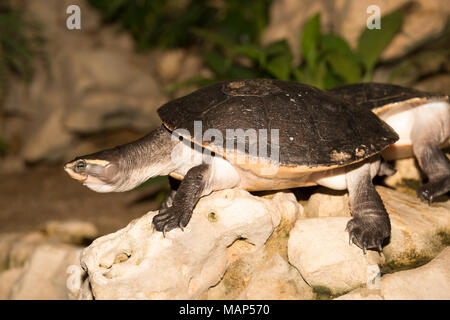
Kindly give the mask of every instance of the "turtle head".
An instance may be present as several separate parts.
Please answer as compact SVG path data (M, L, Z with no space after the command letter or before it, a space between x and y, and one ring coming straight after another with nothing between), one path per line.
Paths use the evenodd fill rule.
M95 158L87 156L83 157L78 157L64 165L64 170L74 179L79 181L84 185L93 190L99 192L110 192L117 191L120 186L119 179L120 167L118 161L116 164L114 161Z

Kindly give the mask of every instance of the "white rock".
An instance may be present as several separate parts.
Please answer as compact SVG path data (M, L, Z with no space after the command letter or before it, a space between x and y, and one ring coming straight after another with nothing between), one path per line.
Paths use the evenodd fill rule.
M130 223L127 227L109 235L97 239L82 253L81 264L88 274L93 295L97 299L194 299L206 294L208 289L218 283L227 269L227 249L235 240L243 238L254 246L255 250L260 250L266 241L280 222L282 214L298 216L300 208L292 194L282 193L270 199L252 196L248 192L237 189L218 191L201 199L195 209L189 224L183 231L178 229L167 233L165 239L162 234L153 230L152 219L157 212L150 212L144 216ZM82 289L80 294L86 296L85 289Z
M2 272L0 272L0 300L8 300L10 297L12 289L17 281L19 279L23 272L23 268L12 268L14 269L9 269Z
M64 129L63 120L64 109L57 107L41 127L36 130L28 139L22 151L22 155L26 161L34 162L40 160L44 157L51 160L57 159L59 157L65 152L67 147L69 146L73 139L72 135Z
M377 265L384 262L375 252L369 251L366 257L357 246L348 244L348 233L344 230L349 218L338 217L298 220L290 235L288 246L289 262L297 268L303 277L311 286L324 289L332 294L338 294L366 284L369 279L368 275L377 270ZM414 197L383 187L376 187L390 216L392 230L389 244L382 249L389 269L393 269L413 265L421 260L434 258L442 249L442 244L450 230L450 202L436 203L431 206Z
M68 299L68 286L66 270L70 265L79 266L79 257L81 249L73 246L60 244L45 244L36 248L30 256L25 265L22 273L15 283L11 291L10 299L36 299L40 300L55 299Z
M239 299L258 300L289 300L312 299L314 296L312 289L302 278L296 269L294 268L278 254L276 254L265 263L263 268L254 272L251 279Z
M330 217L328 218L314 218L302 220L298 220L293 230L291 230L288 245L288 252L289 262L296 267L306 282L318 291L328 291L332 294L336 294L348 291L361 285L373 278L373 275L379 272L378 264L382 262L381 256L372 251L368 251L365 256L361 249L354 245L349 245L348 234L345 230L349 218L339 217Z
M348 193L336 192L332 190L326 189L319 189L318 191L311 195L304 208L305 215L310 218L317 217L344 216L350 217L350 212L348 202Z
M43 228L44 234L51 240L55 240L61 242L72 244L82 244L86 241L92 240L98 236L99 234L96 226L89 222L82 221L76 220L68 220L66 221L48 221Z
M429 299L439 299L450 300L450 247L446 247L439 255L426 265L415 269L398 272L384 276L381 281L381 295L386 299L414 299L418 300Z
M423 266L411 270L401 271L381 277L379 290L374 290L371 292L358 289L336 299L343 300L376 299L397 300L450 300L450 247L446 247L439 255L430 262Z
M394 190L382 187L377 187L377 190L381 197L390 216L391 224L391 234L390 243L386 246L383 249L388 264L401 265L413 264L419 259L430 259L436 256L442 248L442 242L450 233L450 201L442 202L436 202L429 206L428 203L421 201L415 196L411 196Z

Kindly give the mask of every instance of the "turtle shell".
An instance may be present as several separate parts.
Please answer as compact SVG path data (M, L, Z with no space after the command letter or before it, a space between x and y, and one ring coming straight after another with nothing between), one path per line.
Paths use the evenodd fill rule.
M448 100L448 96L436 93L430 93L396 85L380 83L358 83L354 84L346 85L327 90L353 103L370 109L377 114L395 108L399 108L407 105L411 107L419 106L431 101Z
M300 83L266 79L253 79L220 82L198 90L188 95L169 102L158 109L158 113L165 126L170 130L184 129L180 135L227 158L230 146L236 146L237 138L226 131L230 129L254 130L258 133L267 132L267 149L278 148L279 152L278 164L283 166L308 168L319 167L341 166L365 159L394 143L399 138L391 127L382 121L368 109L350 103L332 94L314 87ZM203 141L202 137L208 129L213 129L222 134L223 140ZM250 151L252 146L246 143L245 150L237 149L238 157L256 157ZM201 121L201 135L195 135L194 121ZM255 155L260 160L271 162L271 154L267 151L267 156ZM271 134L278 129L278 139L271 139ZM258 135L259 142L263 135Z

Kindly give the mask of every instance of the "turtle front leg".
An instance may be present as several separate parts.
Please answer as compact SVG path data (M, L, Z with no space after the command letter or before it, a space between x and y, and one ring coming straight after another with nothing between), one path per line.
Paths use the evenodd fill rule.
M183 228L189 223L193 210L198 201L201 197L209 194L214 191L234 187L238 185L240 180L240 176L230 163L221 158L216 158L209 164L200 164L189 169L174 195L171 206L162 209L153 219L154 228L158 231L166 232L178 227ZM168 206L169 200L166 204Z
M170 207L162 208L159 212L153 219L153 223L156 230L159 231L166 232L178 227L182 228L186 226L190 220L194 208L201 196L202 196L209 177L210 169L210 165L206 164L201 164L190 169L185 176L183 180L180 184L173 198L172 204Z
M367 249L373 249L381 252L384 241L390 236L391 229L389 216L380 197L372 183L372 179L370 167L372 165L369 161L346 173L347 188L349 193L349 200L351 211L353 218L348 222L347 227L349 234L349 242L355 244L362 249L365 254Z

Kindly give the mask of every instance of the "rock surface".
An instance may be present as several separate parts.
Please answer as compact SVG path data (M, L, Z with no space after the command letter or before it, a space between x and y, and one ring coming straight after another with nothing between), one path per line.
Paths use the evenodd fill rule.
M319 188L316 192L311 195L309 199L306 203L304 207L305 214L308 218L321 217L342 216L351 217L348 202L348 193L341 191L336 191L329 189L323 188Z
M17 299L22 300L34 299L45 300L63 300L68 299L67 278L66 270L70 265L77 266L79 263L79 257L81 249L73 246L58 244L47 244L40 246L34 250L24 267L20 275L12 287L10 293L9 298L13 300ZM12 272L9 270L6 272Z
M201 199L195 209L189 225L182 231L178 229L167 233L165 237L159 232L155 232L152 227L152 218L157 213L151 212L115 233L97 239L82 253L81 264L87 272L93 296L97 299L192 299L207 295L208 289L220 282L230 263L227 257L227 248L239 239L245 239L246 243L251 244L249 250L256 255L262 254L264 244L280 223L283 215L289 220L294 220L302 211L292 194L280 193L270 198L255 197L242 190L233 189L216 192L209 196ZM244 295L254 296L255 285L251 283ZM280 278L279 283L292 275L287 274ZM83 288L78 297L87 295ZM289 274L289 267L285 265L285 271ZM271 272L269 266L264 272Z
M379 299L394 300L450 300L450 247L446 247L439 255L430 262L423 266L411 270L401 271L391 274L386 275L381 277L380 286L378 290L370 290L372 291L358 289L336 299L341 300Z
M328 218L314 218L297 221L296 225L290 233L288 248L288 252L289 262L296 267L306 282L318 292L328 293L332 295L341 294L364 284L380 271L378 265L382 263L381 257L373 251L368 251L365 256L361 249L354 245L349 245L348 234L345 230L349 218L339 217L330 217Z
M375 252L368 252L367 256L363 255L362 251L354 245L348 245L348 233L344 230L349 218L339 217L327 217L298 220L290 235L288 246L289 262L297 268L305 280L318 291L327 292L332 295L340 294L366 284L372 274L380 272L379 265L384 270L393 271L414 266L429 260L437 255L447 243L450 226L450 202L436 203L430 207L416 198L384 187L377 187L390 216L392 229L390 243L382 249L386 260L380 259Z

